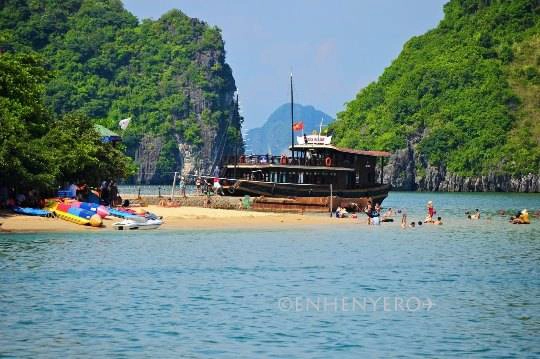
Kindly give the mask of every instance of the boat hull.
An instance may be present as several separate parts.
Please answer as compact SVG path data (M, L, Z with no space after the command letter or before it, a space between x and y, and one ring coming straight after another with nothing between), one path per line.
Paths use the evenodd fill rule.
M387 196L390 189L390 185L379 185L370 187L351 189L334 189L331 194L330 185L310 185L286 183L279 183L256 181L238 180L232 185L224 186L224 194L230 196L243 196L247 195L255 198L252 205L252 209L265 210L288 211L306 211L325 212L331 209L334 210L339 206L353 209L358 207L363 208L369 200L375 203L381 203Z

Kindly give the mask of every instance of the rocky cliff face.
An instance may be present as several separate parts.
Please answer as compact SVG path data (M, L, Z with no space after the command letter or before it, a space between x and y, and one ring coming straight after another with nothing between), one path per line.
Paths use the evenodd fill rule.
M408 143L407 148L399 150L393 153L383 171L384 182L392 185L394 189L399 190L435 191L458 192L540 192L540 174L536 174L530 173L520 177L490 173L481 176L465 177L449 172L443 167L430 166L424 157L416 151L414 144Z
M238 109L238 100L235 96L236 86L231 70L225 61L225 53L223 41L218 30L197 19L190 19L178 11L174 11L165 15L157 21L159 36L170 36L172 42L179 42L177 49L188 53L181 60L165 57L165 70L175 75L165 78L158 87L161 97L156 101L168 103L161 112L151 116L162 118L161 125L150 127L144 117L152 117L143 111L139 112L136 137L140 139L129 145L131 153L135 153L135 160L139 168L134 181L145 184L171 183L174 171L186 176L197 174L213 175L226 157L243 152L243 144L240 130L242 121Z

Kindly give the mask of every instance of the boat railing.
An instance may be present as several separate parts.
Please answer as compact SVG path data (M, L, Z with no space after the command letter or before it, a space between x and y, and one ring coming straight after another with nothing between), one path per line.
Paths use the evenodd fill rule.
M244 155L236 157L230 157L225 159L225 165L267 165L271 164L276 165L319 166L326 166L328 167L335 166L332 161L328 162L325 158L319 156L310 158L285 156L285 155L278 156L266 155Z

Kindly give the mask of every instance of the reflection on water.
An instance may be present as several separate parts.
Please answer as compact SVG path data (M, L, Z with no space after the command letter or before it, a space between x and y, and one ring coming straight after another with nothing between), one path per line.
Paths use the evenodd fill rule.
M0 235L0 355L64 357L68 356L237 357L382 357L397 356L519 357L540 355L540 218L528 226L511 225L495 212L501 208L540 208L539 195L485 195L393 193L384 203L388 206L406 209L410 217L422 219L426 200L433 200L438 212L445 220L445 225L402 230L397 223L373 227L340 226L337 218L335 228L314 228L312 233L298 230L249 232L177 231L110 233ZM430 310L345 310L339 303L354 298L429 298L434 304ZM279 307L285 300L328 300L331 304L315 309ZM463 217L464 210L482 209L485 219L472 222Z

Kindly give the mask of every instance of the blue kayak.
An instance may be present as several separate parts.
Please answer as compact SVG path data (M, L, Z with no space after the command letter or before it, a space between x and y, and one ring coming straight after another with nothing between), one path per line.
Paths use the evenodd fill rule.
M42 216L46 217L47 216L51 216L52 214L51 212L47 210L31 208L23 207L14 207L13 210L15 213L33 216Z
M106 209L108 210L110 215L113 216L118 217L123 219L127 219L135 217L141 217L136 215L128 213L115 209L111 207Z

